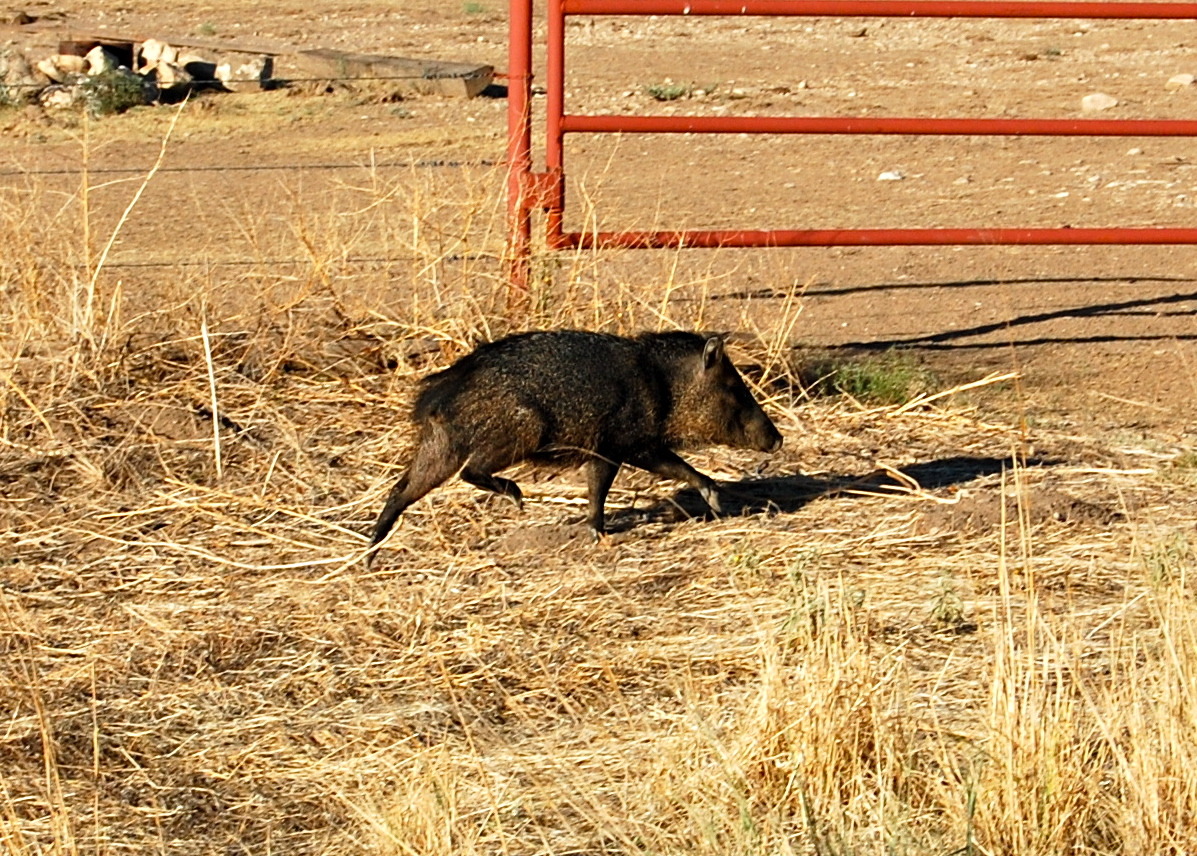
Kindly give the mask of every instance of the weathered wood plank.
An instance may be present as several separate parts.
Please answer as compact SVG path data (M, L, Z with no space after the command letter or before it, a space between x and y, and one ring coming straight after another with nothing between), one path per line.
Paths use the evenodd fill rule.
M286 69L292 65L304 76L312 78L351 78L384 79L394 82L400 90L464 97L473 97L479 94L494 80L494 69L490 65L428 61L382 55L350 53L336 50L316 49L278 57L284 70L276 70L277 75L286 79L289 73Z

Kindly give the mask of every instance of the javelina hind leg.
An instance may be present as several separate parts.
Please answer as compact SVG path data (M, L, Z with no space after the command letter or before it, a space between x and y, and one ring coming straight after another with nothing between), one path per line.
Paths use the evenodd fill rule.
M522 509L523 498L521 490L514 481L467 467L461 474L461 478L468 483L483 490L510 497L515 503L518 508Z
M593 457L587 462L589 511L588 522L593 540L597 541L605 531L605 518L604 509L607 496L619 469L620 464L603 457Z
M719 490L717 484L710 478L697 470L679 456L667 449L658 449L640 453L629 461L632 465L671 479L683 482L696 489L712 511L717 514L722 511L719 499Z
M461 465L461 458L450 455L444 444L437 442L422 442L408 471L399 480L390 492L373 530L371 542L371 551L366 560L367 568L373 561L379 544L386 538L399 516L406 508L452 476Z

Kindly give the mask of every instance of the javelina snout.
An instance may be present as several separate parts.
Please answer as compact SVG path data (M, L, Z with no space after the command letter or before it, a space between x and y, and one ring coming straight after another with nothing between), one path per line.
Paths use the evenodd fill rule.
M584 464L588 478L588 522L596 536L603 533L605 499L621 465L628 464L691 485L717 513L720 509L717 484L680 458L674 450L685 446L718 444L773 452L783 439L727 357L721 339L682 332L642 334L631 338L583 331L563 330L519 334L482 346L453 365L422 380L412 414L420 435L411 465L391 491L372 533L372 548L378 547L405 508L457 473L472 486L523 501L517 484L494 473L527 459Z
M706 340L695 374L697 381L692 394L693 404L684 403L678 409L682 430L686 430L688 420L694 435L692 441L697 444L717 444L768 452L777 451L782 444L783 437L755 399L724 351L722 340L712 337ZM703 415L709 416L711 423L703 425ZM686 392L682 391L681 401L685 402Z

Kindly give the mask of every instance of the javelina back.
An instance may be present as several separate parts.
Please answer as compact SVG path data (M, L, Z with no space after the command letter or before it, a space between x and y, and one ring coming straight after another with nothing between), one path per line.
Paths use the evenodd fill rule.
M399 515L411 504L458 472L468 484L522 501L521 491L515 483L494 473L526 459L586 464L589 488L589 524L596 536L604 531L604 503L617 472L624 463L687 483L698 491L713 511L720 511L717 484L682 460L673 450L688 445L717 444L768 451L779 449L783 438L751 394L724 351L722 339L683 332L647 333L630 338L584 331L562 330L519 334L484 345L445 370L423 379L412 414L419 431L418 446L410 466L391 491L373 531L372 548L386 537Z

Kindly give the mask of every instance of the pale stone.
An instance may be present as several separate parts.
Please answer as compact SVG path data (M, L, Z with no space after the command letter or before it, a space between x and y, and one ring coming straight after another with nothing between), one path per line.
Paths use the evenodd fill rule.
M1115 106L1119 103L1117 99L1105 93L1093 93L1082 98L1081 103L1082 110L1086 112L1093 112L1106 110Z
M85 58L88 64L87 75L94 76L113 71L119 64L115 56L101 46L97 46L88 52Z
M1175 92L1193 85L1195 78L1193 74L1184 73L1174 75L1165 83L1165 89L1171 92Z
M55 55L41 61L37 65L37 69L55 82L62 83L71 75L85 73L88 66L87 60L83 57L71 55Z
M259 90L266 87L273 74L273 58L264 55L246 61L235 67L229 62L222 63L215 68L215 76L225 87L231 91Z
M37 101L38 91L48 83L44 76L36 74L22 53L13 46L0 47L0 103L8 102L14 104L21 103L30 104Z
M174 63L178 61L178 50L167 43L152 38L146 40L137 47L135 64L137 72L144 74L155 68L159 62Z
M50 109L63 109L73 107L79 99L77 87L53 85L44 89L40 95L40 99L43 106Z
M192 83L193 78L185 69L173 62L164 61L160 59L154 68L159 87L164 90L177 89L184 89Z

